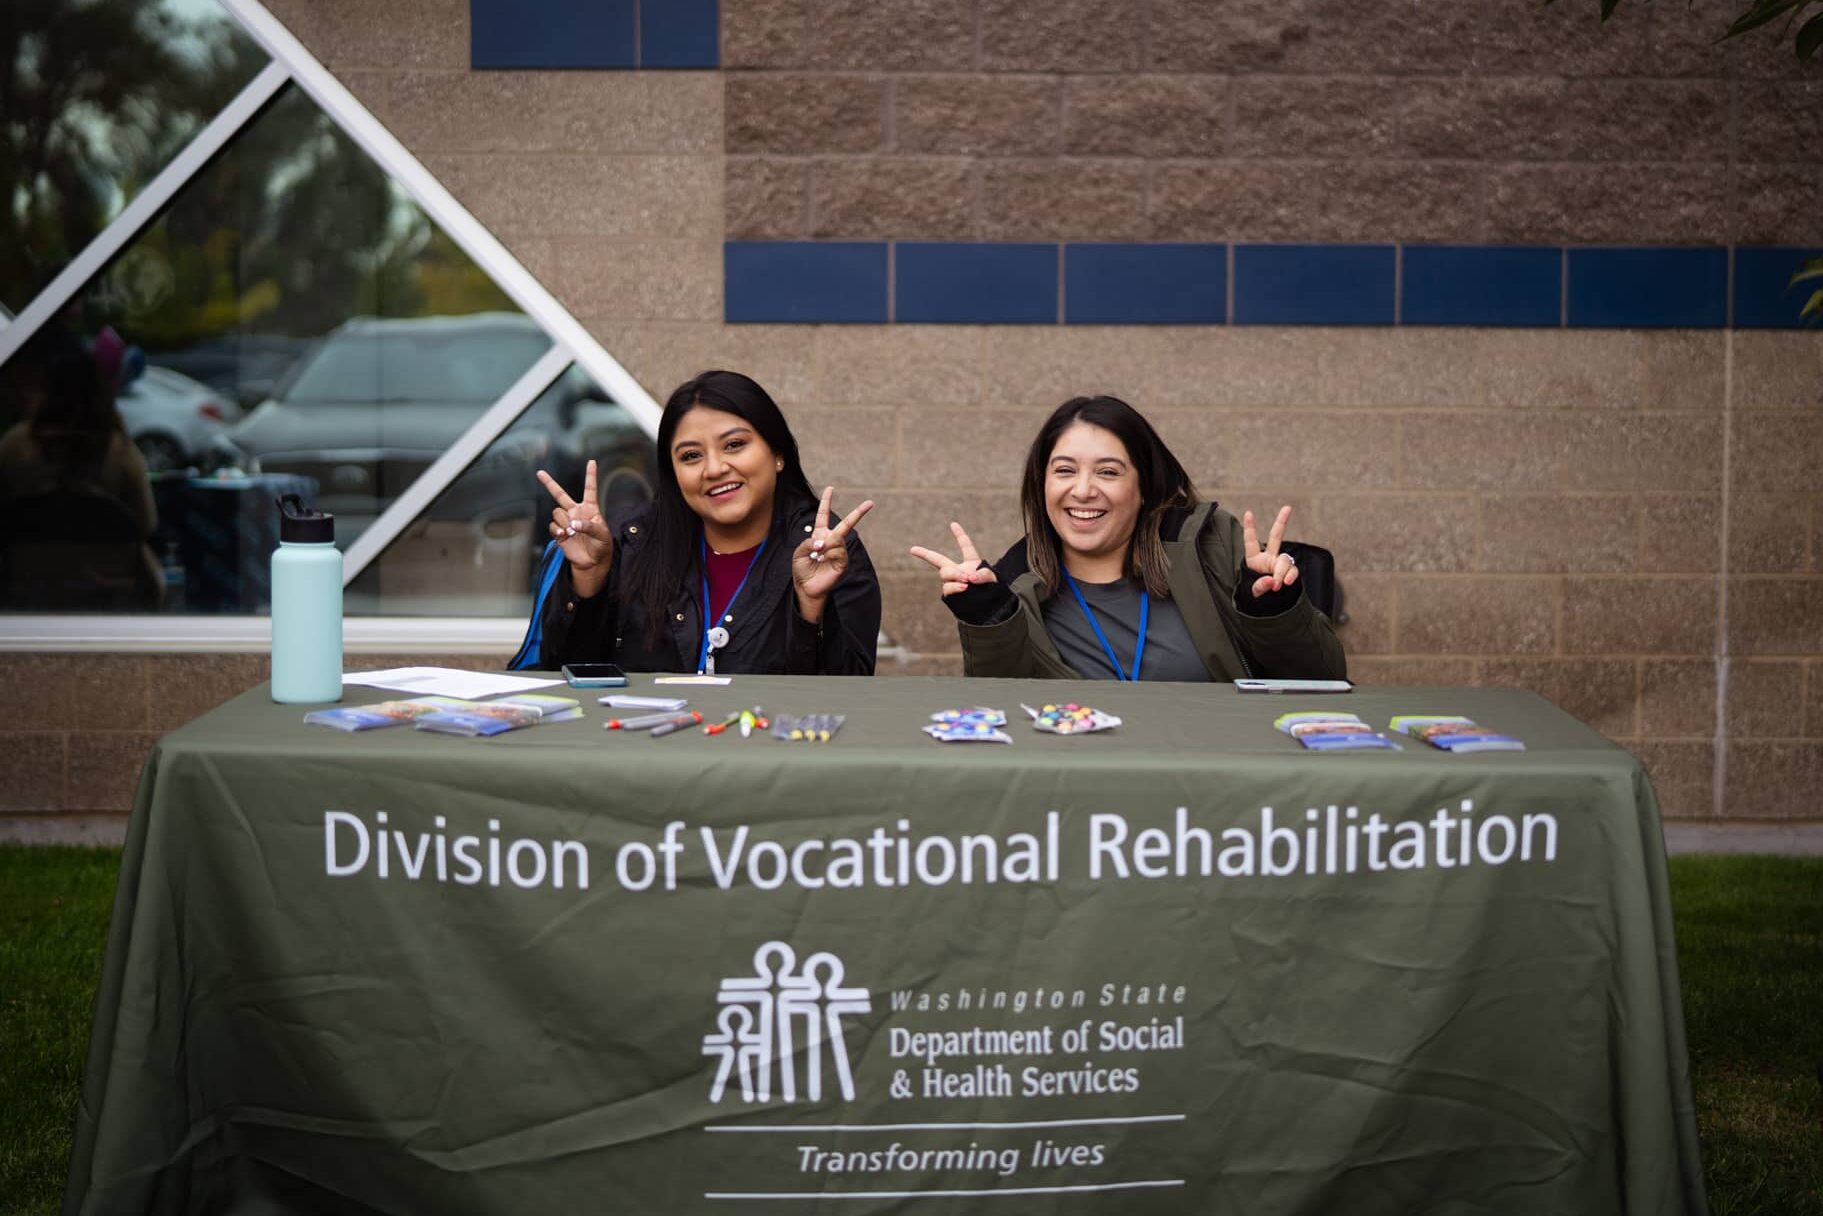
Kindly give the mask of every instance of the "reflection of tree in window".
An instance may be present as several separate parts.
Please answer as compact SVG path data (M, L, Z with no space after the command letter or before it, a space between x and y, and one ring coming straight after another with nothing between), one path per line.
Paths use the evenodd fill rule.
M206 124L267 61L264 55L215 5L194 1L160 4L139 0L6 0L0 26L0 211L0 301L16 313L119 212L120 208Z
M224 155L188 185L168 210L113 266L90 304L123 322L149 351L178 349L234 331L317 338L354 315L401 317L456 314L513 307L504 295L307 96L292 86L234 140Z

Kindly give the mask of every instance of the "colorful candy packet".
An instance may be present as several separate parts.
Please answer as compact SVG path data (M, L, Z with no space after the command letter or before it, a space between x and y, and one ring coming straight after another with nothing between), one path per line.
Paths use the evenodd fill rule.
M942 742L982 742L1013 743L1012 737L998 728L1005 725L1006 717L1003 711L985 707L971 707L940 711L931 715L931 722L922 728L926 733Z
M1119 717L1075 703L1049 704L1036 708L1022 703L1021 708L1032 718L1034 728L1043 732L1059 734L1083 734L1112 729L1121 725L1122 721Z
M828 742L838 733L846 719L846 715L813 714L800 716L780 715L773 717L770 730L773 738L783 741L800 742Z

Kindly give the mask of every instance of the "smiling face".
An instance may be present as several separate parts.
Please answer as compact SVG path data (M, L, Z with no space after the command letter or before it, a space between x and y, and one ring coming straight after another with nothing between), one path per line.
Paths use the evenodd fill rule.
M670 456L679 489L689 509L702 519L711 545L725 551L757 530L748 544L758 544L770 524L778 472L778 457L756 430L740 416L702 406L689 410L679 420L671 442Z
M1125 553L1132 538L1142 498L1138 474L1124 444L1112 431L1080 421L1063 431L1048 456L1043 493L1048 519L1060 538L1065 566L1079 577L1098 582L1116 581L1124 572Z

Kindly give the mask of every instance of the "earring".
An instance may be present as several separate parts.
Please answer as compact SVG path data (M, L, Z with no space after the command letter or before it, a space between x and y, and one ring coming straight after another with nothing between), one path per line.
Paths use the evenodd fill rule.
M775 467L776 471L783 472L784 464L782 458L775 460Z

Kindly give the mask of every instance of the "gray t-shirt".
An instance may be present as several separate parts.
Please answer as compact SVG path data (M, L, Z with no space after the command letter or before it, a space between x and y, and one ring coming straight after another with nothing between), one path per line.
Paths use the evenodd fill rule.
M1140 679L1160 681L1209 682L1211 678L1174 600L1153 595L1150 602L1146 645L1141 664ZM1042 603L1044 625L1066 663L1086 679L1120 679L1067 584ZM1142 585L1130 578L1112 584L1077 583L1125 671L1130 672L1137 640Z

